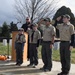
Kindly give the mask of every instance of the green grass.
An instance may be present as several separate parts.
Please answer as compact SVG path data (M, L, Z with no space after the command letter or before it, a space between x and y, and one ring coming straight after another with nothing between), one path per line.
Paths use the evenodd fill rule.
M52 60L55 61L60 61L60 55L59 50L51 50L53 51L52 54ZM75 48L73 48L73 50L71 52L71 62L75 64ZM41 57L41 45L39 48L38 55L40 59Z
M7 46L3 46L2 42L1 44L0 42L0 55L8 55L8 44ZM11 47L9 45L9 55L11 55Z
M71 60L74 64L75 62L75 48L74 48L71 53Z
M53 50L52 55L52 59L55 61L60 61L60 57L59 50Z
M1 42L0 44L0 55L8 55L8 46L3 46ZM59 50L53 50L52 55L52 59L55 61L60 61L60 57ZM75 64L75 47L71 52L71 62ZM38 55L40 59L41 57L41 45L38 50ZM11 47L9 47L9 53L11 56Z
M59 58L60 53L59 55L59 50L52 50L52 59L55 61L59 61L59 60L60 56ZM38 55L40 59L41 57L41 45L38 50Z

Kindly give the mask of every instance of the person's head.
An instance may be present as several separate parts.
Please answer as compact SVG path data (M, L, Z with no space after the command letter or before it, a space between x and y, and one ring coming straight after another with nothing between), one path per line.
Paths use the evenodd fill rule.
M32 22L31 21L29 17L28 16L26 19L26 23Z
M38 24L36 23L33 24L33 29L34 31L37 30L38 26Z
M68 23L70 21L70 17L67 13L66 15L63 15L63 23Z
M51 23L51 22L50 18L45 18L47 19L44 19L46 26L50 25Z
M24 30L25 29L21 28L17 31L19 31L19 34L23 34L24 32Z

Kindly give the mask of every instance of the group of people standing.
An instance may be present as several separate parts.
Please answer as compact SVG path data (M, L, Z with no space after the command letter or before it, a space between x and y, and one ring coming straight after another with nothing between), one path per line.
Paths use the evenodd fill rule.
M60 39L60 57L62 69L61 68L62 72L57 74L58 75L68 75L70 70L71 55L71 51L74 41L74 27L70 22L70 17L68 14L64 15L62 21L64 22L60 24L55 24L54 27L51 23L51 22L50 18L46 18L41 20L44 22L44 26L43 24L35 23L31 24L30 18L27 17L26 19L26 23L22 25L22 26L19 31L18 35L16 35L15 45L16 51L16 58L17 56L16 61L17 62L16 65L20 64L18 65L21 65L23 62L23 57L21 56L20 58L20 52L23 56L23 49L25 41L26 43L25 39L25 35L22 33L27 32L28 34L28 58L30 62L30 64L26 66L29 66L27 67L32 66L34 69L38 64L38 48L40 44L42 38L42 45L41 43L42 47L41 52L42 60L44 64L42 68L39 69L42 70L46 72L51 71L52 69L52 48L55 40L56 32L56 27L59 31ZM57 18L57 21L61 20L59 19L61 18ZM20 51L21 51L22 51L21 53Z

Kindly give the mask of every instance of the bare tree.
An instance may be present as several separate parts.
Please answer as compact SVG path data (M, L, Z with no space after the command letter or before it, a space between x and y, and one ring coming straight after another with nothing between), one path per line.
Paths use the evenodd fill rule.
M15 0L15 9L17 13L16 16L17 20L22 21L23 21L27 18L25 17L30 17L32 22L39 20L41 18L49 17L52 18L52 17L57 9L58 9L58 4L60 0Z

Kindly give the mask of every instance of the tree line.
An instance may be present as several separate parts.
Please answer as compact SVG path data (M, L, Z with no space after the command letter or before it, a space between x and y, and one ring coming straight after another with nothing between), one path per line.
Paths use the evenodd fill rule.
M12 21L9 26L5 21L2 26L1 28L0 26L0 37L9 37L10 39L12 31L14 31L18 30L17 24L14 24Z
M12 31L18 30L17 24L14 24L12 21L9 26L5 21L2 26L1 28L0 26L0 37L11 37L11 35L10 35ZM63 7L59 8L53 17L53 19L51 19L55 21L57 17L61 16L65 14L69 14L71 18L71 20L70 20L73 25L75 26L75 19L74 15L71 10L71 9L65 6L61 6ZM46 16L50 18L52 17L48 16ZM57 32L57 37L58 35L58 30ZM38 19L37 22L39 21ZM43 18L42 16L41 18ZM34 15L33 14L33 16L34 16ZM28 15L28 17L29 17L29 16ZM25 20L25 19L24 18L24 20ZM20 19L20 21L21 21L21 20ZM60 22L61 22L61 21L60 20Z

